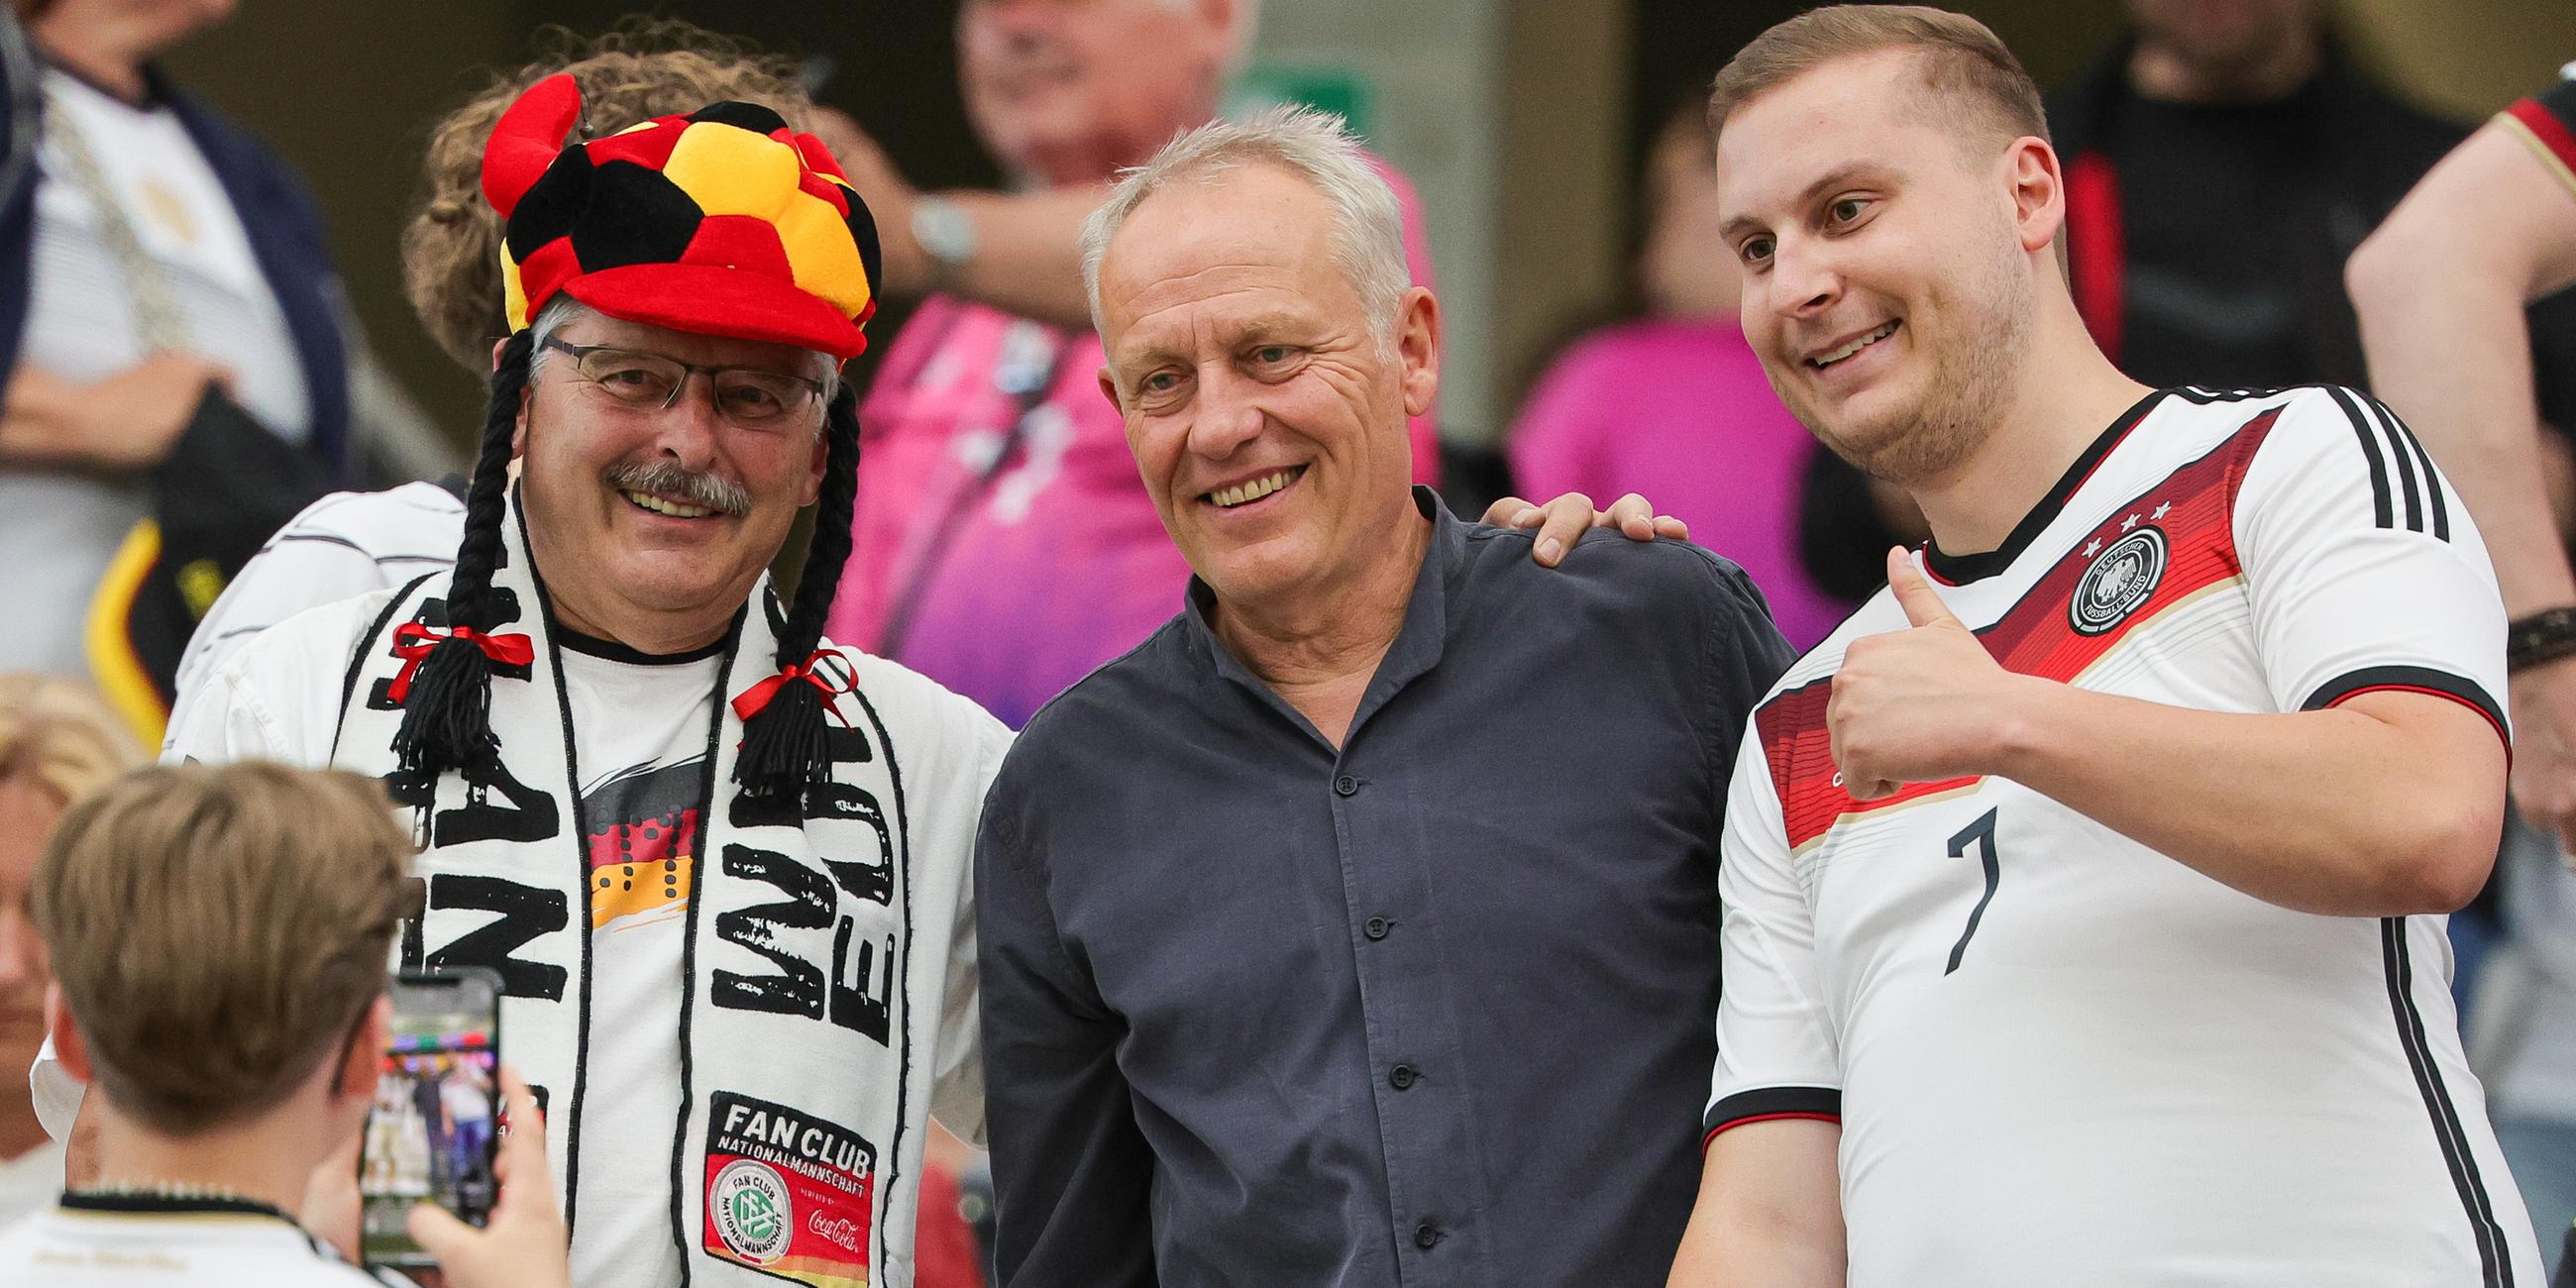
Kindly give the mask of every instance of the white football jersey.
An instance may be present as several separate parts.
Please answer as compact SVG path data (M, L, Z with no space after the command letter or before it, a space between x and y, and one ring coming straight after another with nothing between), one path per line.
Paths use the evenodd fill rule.
M100 1195L69 1197L0 1230L0 1282L16 1288L384 1288L413 1282L390 1272L367 1272L353 1267L274 1208L237 1200L188 1200Z
M1758 712L1732 778L1723 844L1724 984L1708 1134L1767 1117L1835 1118L1853 1286L2017 1288L2074 1284L2540 1285L2538 1251L2458 1040L2443 917L2338 918L2289 911L2238 892L2012 780L1990 777L1912 784L1888 799L1859 802L1841 788L1825 724L1832 679L1851 640L1909 625L1886 590L1784 676ZM2156 392L2107 429L1996 552L1925 560L1941 599L2009 670L2169 705L2224 712L2298 713L2389 688L2447 696L2503 726L2504 614L2483 546L2462 505L2394 416L2350 390L2314 387L2265 393Z

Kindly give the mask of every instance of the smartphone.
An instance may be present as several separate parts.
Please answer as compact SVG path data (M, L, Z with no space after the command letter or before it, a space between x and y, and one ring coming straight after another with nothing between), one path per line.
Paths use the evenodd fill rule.
M487 968L399 972L389 991L392 1007L391 1035L365 1131L360 1160L362 1255L370 1264L420 1266L434 1264L406 1232L407 1214L420 1201L432 1201L471 1224L482 1226L498 1193L492 1165L499 1130L500 978Z

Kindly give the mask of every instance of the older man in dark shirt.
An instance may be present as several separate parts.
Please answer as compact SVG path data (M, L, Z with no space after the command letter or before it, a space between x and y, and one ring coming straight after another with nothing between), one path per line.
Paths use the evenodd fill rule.
M979 851L984 1027L1005 1284L1659 1284L1692 1205L1718 983L1717 839L1725 784L1748 710L1792 657L1739 568L1692 545L1591 538L1552 571L1533 562L1530 535L1458 523L1407 481L1406 413L1429 405L1437 380L1438 305L1406 280L1395 201L1332 117L1280 113L1187 134L1120 188L1086 231L1086 262L1109 365L1101 374L1163 520L1196 573L1183 614L1037 714L988 798Z

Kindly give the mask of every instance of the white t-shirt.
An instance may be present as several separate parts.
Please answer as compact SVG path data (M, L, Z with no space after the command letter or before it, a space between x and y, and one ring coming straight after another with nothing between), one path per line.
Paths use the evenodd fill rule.
M83 1206L50 1206L0 1231L0 1283L15 1288L341 1288L377 1288L402 1281L374 1276L351 1266L280 1213L254 1204L122 1198L75 1200Z
M684 921L694 873L697 802L707 770L707 729L722 662L719 645L685 659L656 660L557 629L574 729L583 731L579 816L585 826L593 876L591 1071L582 1104L580 1238L572 1256L575 1282L669 1288L683 1282L677 1255L640 1261L633 1250L654 1247L670 1255L671 1171L667 1131L625 1131L626 1123L665 1120L682 1112L680 1023L684 985Z
M298 351L236 210L183 124L166 105L131 106L56 69L43 76L48 111L83 137L147 255L159 266L185 330L186 349L232 370L235 400L282 438L301 443L310 433L309 395ZM0 668L84 672L83 613L113 553L148 507L143 489L86 473L0 468L0 512L19 517L0 527L0 599L13 605L13 629L0 633ZM101 231L101 212L75 181L58 141L48 138L41 155L22 363L72 383L91 383L130 368L148 352L135 317L132 287Z
M689 887L688 863L671 867L654 847L694 833L661 827L657 811L673 775L689 773L687 757L704 756L713 661L666 667L583 654L576 640L562 638L585 812L626 813L642 823L621 836L601 827L589 843L594 856L617 855L592 875L618 884L594 935L590 1053L571 1259L577 1286L607 1288L679 1283L680 1263L670 1224L670 1125L681 1107L678 1086L682 906L665 889ZM896 663L846 649L900 771L912 874L907 1016L919 1028L911 1044L931 1057L907 1077L908 1095L893 1085L850 1089L898 1102L906 1128L878 1207L905 1215L878 1228L891 1283L908 1282L922 1143L931 1115L970 1142L983 1137L982 1083L970 876L973 835L984 798L1012 734L977 706ZM315 607L267 630L208 670L174 715L164 759L271 759L314 767L330 763L348 660L392 592ZM46 1051L31 1073L39 1112L51 1132L65 1133L83 1091ZM572 1087L573 1070L521 1066L532 1084ZM503 999L503 1058L508 1052L511 999Z
M1771 1116L1837 1117L1851 1285L2287 1284L2385 1288L2542 1282L2537 1249L2458 1038L2443 917L2325 917L2289 911L2233 890L2018 783L1994 777L1911 785L1892 798L1860 803L1840 787L1824 718L1832 679L1851 640L1908 624L1885 590L1787 674L1758 710L1730 788L1722 850L1724 976L1709 1132ZM2010 670L2170 705L2247 714L2314 710L2372 690L2402 689L2455 699L2502 725L2504 615L2483 547L2463 507L2396 419L2355 393L2314 387L2265 395L2164 391L2112 426L1998 552L1928 562L1943 601Z
M65 1148L61 1142L49 1138L16 1158L0 1159L0 1227L4 1227L34 1212L51 1206L63 1192L65 1177Z

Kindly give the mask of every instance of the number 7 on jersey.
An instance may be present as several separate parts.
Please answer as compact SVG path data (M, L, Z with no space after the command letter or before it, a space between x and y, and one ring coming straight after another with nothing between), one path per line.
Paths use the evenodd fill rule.
M1945 976L1959 969L1964 953L1996 891L1999 879L1999 865L1995 837L1998 809L1990 809L1948 840L1948 854L1954 858L1964 857L1971 843L1978 849L1984 872L1984 890L1968 917L1962 934L1949 955Z

